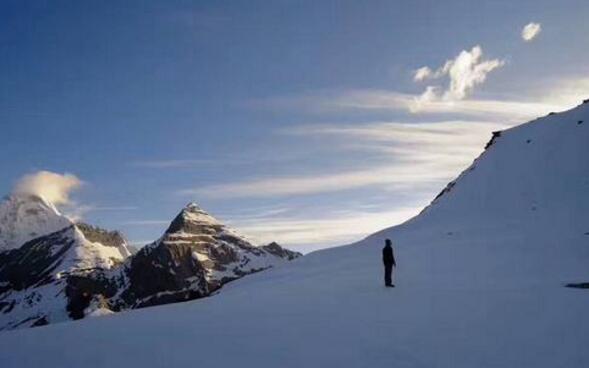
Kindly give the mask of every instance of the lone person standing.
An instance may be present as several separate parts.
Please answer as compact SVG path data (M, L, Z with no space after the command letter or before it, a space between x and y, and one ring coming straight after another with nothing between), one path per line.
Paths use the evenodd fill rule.
M390 239L385 239L385 246L382 251L382 254L385 271L385 287L395 287L392 283L392 274L393 266L397 267L393 252L392 243Z

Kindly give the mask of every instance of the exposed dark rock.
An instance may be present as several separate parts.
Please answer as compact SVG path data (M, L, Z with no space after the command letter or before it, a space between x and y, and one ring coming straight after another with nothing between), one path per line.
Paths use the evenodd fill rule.
M289 260L295 259L296 258L302 256L302 254L298 252L292 251L282 247L278 244L275 242L273 242L269 244L262 247L262 248L270 253L282 258Z
M96 242L106 246L117 247L125 246L126 242L122 234L118 231L110 231L84 223L78 222L76 226L84 235L86 239L92 242Z
M35 322L31 324L31 327L35 327L42 326L49 324L49 323L46 317L44 316L35 321Z
M186 293L193 290L194 294L188 293L192 298L207 294L211 291L205 277L205 270L200 263L193 259L191 246L187 244L172 244L163 242L158 245L146 246L133 256L126 272L129 282L128 288L122 293L121 298L125 304L131 307L139 307L150 305L167 303L186 299Z
M67 304L66 309L70 317L74 320L84 318L84 310L89 306L92 299L100 296L106 300L114 296L118 290L118 286L115 278L106 277L103 270L94 270L96 271L78 275L70 275L67 280L65 291L67 298Z
M581 283L569 283L565 285L566 287L571 288L588 289L589 289L589 282L585 282Z
M484 146L485 150L492 146L499 137L501 136L502 132L500 131L496 131L492 133L492 137L489 142Z
M434 198L434 202L435 201L444 195L450 192L455 185L457 183L454 181L450 182L446 185L446 187Z
M0 272L0 293L10 290L21 290L35 286L39 286L54 281L55 271L59 265L62 258L67 251L71 248L74 243L73 239L66 234L73 232L73 226L52 234L35 239L26 243L20 248L4 252L0 254L0 261L2 265Z

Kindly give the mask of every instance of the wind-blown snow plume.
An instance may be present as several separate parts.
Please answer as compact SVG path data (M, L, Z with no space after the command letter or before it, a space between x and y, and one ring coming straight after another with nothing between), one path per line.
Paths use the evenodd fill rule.
M522 29L521 35L522 39L526 42L532 41L535 37L536 38L541 31L541 24L532 22L528 24Z
M15 185L13 191L14 194L23 194L36 195L54 204L59 205L67 204L70 202L69 197L70 192L78 188L82 185L82 181L74 175L65 173L61 174L45 171L40 171L36 173L23 176Z

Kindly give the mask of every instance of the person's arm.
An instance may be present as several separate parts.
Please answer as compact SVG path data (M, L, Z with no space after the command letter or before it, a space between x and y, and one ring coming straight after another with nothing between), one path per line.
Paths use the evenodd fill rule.
M394 256L394 252L391 252L392 260L392 262L393 266L397 267L396 266L396 261Z

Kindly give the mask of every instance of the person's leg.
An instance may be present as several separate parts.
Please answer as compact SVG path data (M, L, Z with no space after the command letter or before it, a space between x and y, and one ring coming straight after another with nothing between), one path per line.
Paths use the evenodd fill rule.
M393 276L394 272L395 267L396 268L393 264L391 267L391 285L394 286L393 282L392 281L394 274Z
M392 265L386 264L385 265L385 284L386 286L390 286L392 283L391 273L392 271Z

